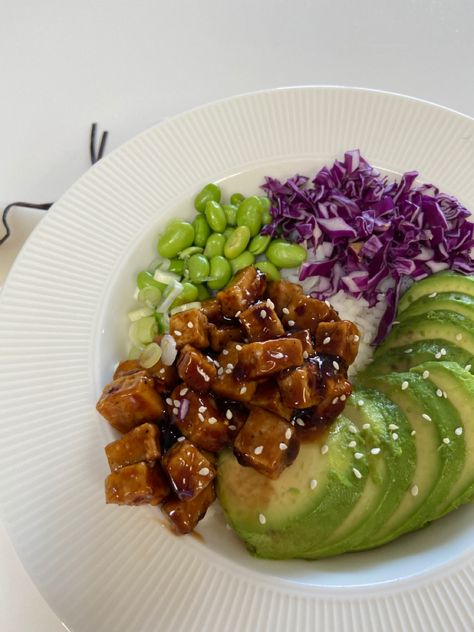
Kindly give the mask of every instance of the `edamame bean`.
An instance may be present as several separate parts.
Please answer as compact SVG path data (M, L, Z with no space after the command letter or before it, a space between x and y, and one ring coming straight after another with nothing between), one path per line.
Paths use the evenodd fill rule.
M194 205L197 211L203 213L205 210L206 204L210 201L220 202L221 196L221 190L216 184L210 183L203 187L203 188L197 195L194 200Z
M197 300L202 302L203 301L207 299L211 296L207 288L204 284L198 284L197 287L198 291L198 295Z
M239 226L246 225L250 230L252 237L258 234L262 225L262 209L260 200L256 195L243 200L238 209L237 214L237 225Z
M262 210L269 210L271 205L270 199L266 196L259 196L259 198L262 208Z
M262 213L262 223L263 225L267 225L271 223L273 221L273 217L269 209L264 209Z
M233 274L237 273L240 270L249 266L253 265L255 261L255 258L253 254L247 251L246 251L231 261L232 270Z
M230 203L237 206L246 198L240 193L235 193L231 195L230 199Z
M204 215L199 215L193 220L193 225L195 233L194 238L194 245L200 247L204 247L211 233L211 229Z
M223 232L227 226L227 222L225 213L222 207L219 203L214 201L211 201L206 204L205 211L205 216L208 223L212 230L216 232Z
M243 225L235 229L225 243L224 252L224 256L230 259L234 259L244 252L250 240L250 229L246 226Z
M272 241L267 250L266 255L270 262L280 268L291 268L299 266L306 260L307 252L303 247L297 244L292 244L281 239L277 239Z
M227 227L222 233L226 240L226 241L230 238L233 233L235 229L236 228L231 227Z
M148 286L151 286L160 289L162 292L166 287L166 285L155 280L153 275L147 271L140 271L137 276L137 286L139 290L140 290Z
M228 282L232 275L232 270L230 262L222 256L213 256L210 261L210 274L211 280L209 280L207 285L212 290L221 290Z
M168 271L179 275L180 276L184 275L185 268L185 264L184 260L177 258L175 258L170 260L169 264Z
M175 220L169 223L159 238L158 243L158 252L162 257L171 259L177 256L179 252L192 245L194 238L194 228L190 223L180 220Z
M253 237L248 248L249 252L250 252L256 256L263 254L269 245L271 241L271 237L267 235L257 235Z
M268 281L277 281L281 280L281 275L277 267L271 262L266 260L263 260L256 263L255 266L265 274Z
M194 254L189 258L187 268L188 268L189 280L193 283L202 283L209 276L209 272L210 268L208 259L202 254Z
M225 213L226 217L227 223L230 226L236 226L237 222L237 213L238 207L232 204L227 204L229 205L223 205L223 209Z
M186 303L191 302L196 300L198 295L198 288L193 284L189 282L184 282L182 291L171 305L171 308L173 308Z
M213 233L207 240L203 254L209 259L215 256L223 255L226 238L223 234L219 233Z

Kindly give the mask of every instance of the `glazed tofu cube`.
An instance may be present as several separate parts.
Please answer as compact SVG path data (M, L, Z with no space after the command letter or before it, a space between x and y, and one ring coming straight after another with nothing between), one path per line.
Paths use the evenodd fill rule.
M239 358L237 366L234 372L238 380L249 380L264 379L276 374L285 369L303 364L303 353L301 341L294 338L282 338L261 342L256 342L244 345L242 349L239 353Z
M141 424L148 421L157 421L163 418L165 414L163 401L159 393L155 390L153 378L148 375L146 371L140 371L117 378L105 387L96 407L99 413L115 428L120 432L124 433Z
M105 450L111 471L117 470L125 466L141 462L148 462L152 464L161 457L160 436L158 427L154 424L146 423L135 428L126 434L121 438L107 445Z
M190 442L186 440L181 442L177 442L167 453L163 458L162 465L171 483L171 487L173 491L180 500L185 500L189 501L199 494L202 490L212 482L216 475L216 470L210 461Z
M205 348L209 346L208 333L208 322L204 313L197 309L193 309L175 314L170 318L170 333L175 339L178 350L187 344L189 344L197 348Z
M243 333L239 325L225 325L217 326L211 323L209 326L209 333L210 345L213 351L220 352L227 346L229 342L236 341L242 341L243 337Z
M237 313L245 310L253 303L264 294L266 287L266 282L265 275L252 265L238 272L229 286L217 293L217 298L221 305L223 315L229 317L235 317Z
M174 496L169 497L162 505L162 511L167 517L174 531L179 534L186 534L192 532L197 525L199 521L203 519L209 507L214 501L216 496L213 483L211 483L199 494L191 500L187 501L181 501Z
M139 363L138 360L126 360L119 363L114 372L113 377L114 381L117 378L144 370Z
M247 403L251 401L254 395L257 386L256 382L248 380L237 381L234 373L239 357L239 353L243 348L243 344L232 342L227 344L225 350L224 348L218 358L218 367L216 380L212 383L211 388L214 394L223 399Z
M179 376L188 387L201 392L206 392L210 389L211 381L215 379L217 372L216 367L212 359L202 353L190 345L186 345L182 349L178 357L177 368Z
M213 298L214 299L208 299L202 302L200 310L207 318L210 323L219 323L222 319L222 311L220 303L217 299Z
M217 452L230 444L231 438L231 433L226 419L217 406L216 402L210 394L198 393L186 387L179 386L173 391L171 398L173 405L172 411L174 422L184 436L200 449ZM187 403L180 405L184 399Z
M254 406L268 410L285 419L286 420L290 420L293 412L291 407L286 406L283 402L277 384L271 380L258 384L258 386L250 404L252 407Z
M156 390L161 393L170 391L180 382L177 370L175 365L164 365L160 359L155 365L148 369L148 373L154 378Z
M274 309L268 306L266 302L260 301L245 310L239 315L239 319L250 341L263 341L278 337L285 333L283 326Z
M283 311L282 320L285 327L301 329L307 329L314 335L320 322L335 320L339 320L337 313L327 302L303 295L295 298Z
M164 474L159 465L152 466L146 463L137 463L135 464L126 466L118 470L113 472L106 478L105 487L106 503L110 504L129 505L140 505L145 504L158 505L169 493L169 487Z
M314 347L311 332L306 329L302 330L287 332L284 337L296 338L301 341L303 350L304 359L306 359L310 356L314 355L315 351Z
M307 408L315 406L321 402L323 398L323 385L322 376L317 365L313 363L306 362L304 365L294 368L287 369L278 376L277 381L283 403L289 407L294 408Z
M255 408L251 412L246 422L239 433L234 443L234 454L242 465L252 467L269 478L276 479L286 467L294 461L299 451L299 442L294 428L286 421L280 417L260 408Z
M249 411L246 405L235 402L226 402L222 409L224 415L228 423L228 427L233 439L236 436L248 418Z
M343 320L331 323L329 322L319 323L316 334L316 347L319 352L340 357L349 365L353 363L357 355L359 346L360 332L356 325L350 321Z
M268 296L274 304L277 315L281 318L283 314L283 309L288 307L290 303L298 299L299 297L304 296L303 291L300 285L286 281L272 281L267 284L267 294Z

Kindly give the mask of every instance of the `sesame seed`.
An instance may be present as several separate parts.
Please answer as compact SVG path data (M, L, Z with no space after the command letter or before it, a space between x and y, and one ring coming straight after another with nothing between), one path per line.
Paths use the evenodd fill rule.
M207 407L203 405L198 408L198 410L201 414L202 413L206 412L207 408Z
M421 415L423 416L421 417L427 421L432 421L432 419L428 414L424 413Z
M226 374L232 374L232 369L227 368L225 371Z
M283 451L288 449L288 448L287 444L286 444L282 442L279 445L280 450L282 450Z
M285 433L285 439L289 440L291 437L292 436L292 432L290 428L288 428Z
M204 422L205 419L203 414L202 413L198 413L198 417L201 422Z
M262 454L263 450L263 446L261 445L259 446L258 446L254 449L254 453L257 455L258 455Z
M412 430L411 435L411 436L415 436L416 434L416 430Z
M174 415L178 415L179 409L176 407L174 407L172 411Z
M267 313L266 311L262 309L260 312L260 316L263 320L264 319L267 317Z
M235 313L235 317L239 317L241 313L241 310L239 310Z
M178 330L175 330L174 333L174 335L179 337L182 336L182 332Z
M471 364L467 364L464 368L464 370L469 371L467 372L471 371L472 366Z
M369 423L365 423L362 425L362 429L366 430L370 429L370 425Z
M185 441L186 438L183 436L179 437L177 440L178 442L182 442Z
M430 294L429 297L429 298L433 298L437 296L437 292L434 292Z
M303 358L306 359L310 356L309 355L307 351L305 350L303 353Z
M208 419L208 423L211 425L215 425L213 424L217 423L217 419L214 417L209 417Z
M457 333L455 337L456 341L461 341L463 337L461 333Z
M229 351L226 349L225 348L222 352L223 355L225 356L229 354Z
M342 402L346 400L346 395L344 394L340 396L340 401L342 401Z
M289 309L285 307L282 309L282 313L286 315L290 314L289 313Z
M441 357L441 353L439 352L435 354L435 359L440 359Z
M312 479L310 482L310 489L313 490L316 488L318 483L316 479Z
M220 376L224 374L224 368L222 367L220 367L217 372L218 376Z
M184 387L184 388L180 390L180 396L184 396L188 392L188 388L186 387Z
M328 454L327 453L329 449L330 448L326 445L328 444L325 444L321 446L321 450L320 450L322 455Z
M293 327L295 325L295 321L293 320L288 320L288 326Z
M356 468L352 468L352 470L357 479L361 479L362 477L362 475L360 471Z
M174 406L179 407L180 403L181 402L177 399L174 399L173 402Z
M419 491L419 490L417 485L413 485L410 491L411 495L415 497L418 495Z
M360 338L360 336L356 335L353 336L353 341L355 342L359 342Z
M436 391L436 395L439 397L442 397L443 396L443 392L442 390L438 388Z
M413 349L411 348L408 349L403 352L407 354L414 352L413 351Z
M390 423L388 427L389 429L390 430L398 430L399 428L396 424L391 423L391 425Z
M447 354L447 352L445 348L442 348L440 351L440 352L442 356L446 356Z
M450 443L450 439L448 437L444 437L446 438L442 438L444 439L442 440L444 444L449 445Z
M272 354L275 359L282 359L284 356L284 354L280 352L277 352Z
M159 372L160 374L164 374L165 373L165 369L163 368L161 368Z
M194 324L190 321L187 323L187 327L190 329L193 329L194 328Z
M258 517L260 524L264 525L266 522L266 518L264 514L260 513Z
M323 343L323 344L327 344L330 343L331 339L330 336L328 336L324 338Z
M363 453L358 452L354 453L354 455L355 459L359 460L363 458Z
M245 394L247 391L247 387L243 386L242 388L241 386L240 393L241 394Z
M333 397L332 404L333 405L335 405L339 400L338 396L337 398L336 396L334 399Z
M429 371L427 370L425 370L422 375L423 379L428 379L430 375Z
M358 406L362 407L364 404L364 400L358 400L357 405L358 403Z
M353 448L355 448L357 446L357 442L354 440L353 440L349 442L348 447Z
M226 412L226 417L229 421L230 420L233 418L233 414L231 410L229 408Z
M296 420L296 424L298 424L300 426L304 427L305 425L304 421L302 420L304 419L298 418Z
M407 389L409 385L408 381L404 380L406 381L403 381L401 385L401 389L402 391Z
M376 455L378 455L381 451L382 450L378 447L375 447L371 449L371 454Z
M443 391L443 396L446 400L448 397L447 392L445 391Z
M463 433L463 428L461 427L457 427L454 432L457 436L461 436Z
M229 426L229 430L234 431L236 430L236 426L234 425L229 425L228 428Z
M267 298L266 303L267 307L271 308L269 309L274 309L275 306L273 302L270 298Z
M172 399L168 397L169 398L165 398L167 399L165 400L168 405L171 406L173 405L173 401Z
M392 434L392 438L394 441L398 440L399 437L397 433L395 432L393 433Z
M358 431L356 427L357 426L355 426L351 424L348 428L349 431L354 434L358 433Z
M200 469L198 473L202 476L206 476L209 475L210 471L209 468L205 467L204 467Z
M334 368L334 369L339 370L340 368L339 363L337 361L333 361L332 364Z
M235 348L237 351L241 351L242 350L242 346L239 344L237 344Z

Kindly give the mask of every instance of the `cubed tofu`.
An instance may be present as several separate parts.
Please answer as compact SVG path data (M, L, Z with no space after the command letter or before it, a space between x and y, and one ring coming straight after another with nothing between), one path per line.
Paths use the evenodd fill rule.
M212 464L197 447L187 440L176 443L166 454L163 458L162 463L163 468L167 474L170 481L172 490L180 500L185 500L189 501L199 494L202 490L212 482L216 475L216 470Z
M162 511L168 519L173 530L179 534L186 534L192 532L197 525L199 521L203 519L209 507L214 501L216 496L213 483L211 483L199 494L191 500L187 501L181 501L175 496L170 496L162 505Z
M278 478L282 471L294 461L299 451L299 442L294 428L286 421L280 417L266 410L260 408L256 408L251 411L249 416L234 442L234 453L241 464L245 466L250 466L266 476L273 479Z
M210 390L211 381L216 378L217 370L213 360L190 345L186 345L181 349L177 363L177 368L179 376L187 386L197 391L206 392Z
M217 293L217 298L221 305L223 315L227 317L235 317L237 313L243 311L247 308L264 294L266 287L266 279L264 274L252 265L243 269L236 274L231 283L224 289Z
M113 472L106 478L105 487L106 503L110 504L129 505L140 505L145 504L158 505L169 493L169 486L163 471L159 465L151 465L144 462L126 466L118 470Z
M179 349L188 344L200 349L205 348L209 346L208 331L208 322L204 313L197 309L193 309L175 314L170 318L170 333L175 339L177 348Z
M249 410L246 405L238 403L234 401L229 401L222 404L222 410L229 425L228 425L232 438L236 436L248 418Z
M257 383L252 380L237 380L235 373L240 351L245 346L239 343L229 343L221 353L218 358L219 366L216 379L212 382L211 387L212 392L219 397L226 400L234 400L240 402L247 403L251 401L257 388Z
M300 330L287 332L283 337L290 338L295 338L301 341L303 350L303 355L306 360L310 356L314 355L315 351L314 347L311 332L306 329L304 330Z
M268 306L266 302L260 301L251 306L239 315L239 319L247 335L247 337L251 342L268 340L283 335L285 332L284 328L274 309Z
M298 367L288 369L279 374L277 380L279 389L283 403L289 407L301 409L307 408L315 406L321 402L323 398L323 378L316 363L307 362L303 365Z
M285 327L300 329L307 329L314 335L320 322L335 320L339 320L338 314L327 302L303 295L296 297L283 312L282 321Z
M280 372L285 369L303 364L304 359L301 340L293 338L281 338L262 342L256 342L244 345L242 349L239 353L239 358L237 366L234 373L238 380L250 380L265 379Z
M119 439L109 444L105 447L105 451L111 471L117 470L125 466L141 462L147 462L152 464L161 457L160 436L158 427L154 424L146 423L135 428Z
M164 365L160 359L155 365L148 369L148 373L154 378L156 390L161 393L168 392L172 390L180 381L177 370L175 365Z
M286 281L280 280L282 281L272 281L267 284L267 294L268 296L274 304L277 315L281 318L283 314L283 309L288 307L289 304L299 297L304 296L303 291L300 285Z
M244 336L241 327L238 325L223 325L217 326L211 323L209 326L209 333L210 345L213 351L220 352L227 346L229 342L237 341L242 341Z
M139 363L138 360L127 360L120 362L117 366L113 375L113 379L134 373L144 370Z
M182 433L186 437L199 448L213 452L217 452L230 444L231 440L231 433L226 419L219 409L215 400L210 394L198 393L191 389L180 386L173 391L171 398L174 406L172 411L174 422ZM188 404L181 407L181 400L187 400ZM181 408L182 419L179 412Z
M155 390L153 378L148 375L146 371L140 371L117 378L105 387L96 407L99 413L115 428L120 432L124 433L141 424L148 421L160 421L165 415L165 409L163 401L159 393Z
M320 352L340 357L349 365L353 363L357 355L359 346L360 332L356 325L350 321L343 320L336 322L324 322L319 324L316 333L316 349Z
M256 391L250 403L250 407L258 407L272 412L286 420L290 420L293 412L291 407L288 406L283 403L278 386L274 381L270 380L258 384Z
M219 323L222 319L222 311L220 303L217 299L213 298L212 299L208 299L202 302L200 310L207 318L210 323Z

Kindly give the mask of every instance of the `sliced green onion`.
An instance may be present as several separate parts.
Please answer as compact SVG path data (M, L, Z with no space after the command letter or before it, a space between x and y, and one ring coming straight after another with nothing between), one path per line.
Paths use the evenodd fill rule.
M143 289L144 287L151 286L156 287L163 291L168 283L163 283L158 281L154 277L150 272L146 271L140 271L137 276L137 286L139 290Z
M181 277L177 274L159 269L157 269L154 274L154 280L167 286L171 285L175 281L179 281Z
M167 334L169 331L169 317L167 313L156 313L155 316L156 321L158 326L158 330L159 334Z
M162 297L162 293L160 289L156 287L152 286L147 286L140 290L138 294L138 301L146 305L151 308L155 308L159 303Z
M177 352L176 343L174 339L171 335L164 335L161 341L162 355L161 360L164 365L169 366L173 364L177 356Z
M148 369L152 367L160 360L162 353L161 347L155 342L151 342L153 343L148 344L140 355L139 360L140 365L144 368Z
M128 317L131 322L139 321L141 319L147 317L152 316L154 312L152 311L154 310L149 307L142 307L135 310L128 312Z
M191 246L183 250L178 253L178 258L184 260L189 258L193 255L202 253L204 249L201 247L195 246Z
M155 269L159 268L159 267L165 270L169 268L165 267L164 268L165 263L169 260L164 260L159 257L156 257L150 264L146 270L152 274L157 270Z
M143 347L137 346L132 346L129 351L128 355L128 359L131 360L137 360L140 356L143 351Z
M183 290L183 285L176 280L173 280L168 287L170 288L165 292L165 297L156 310L161 313L167 313L170 307L176 298L180 295Z
M150 343L157 334L158 332L158 326L154 316L147 316L131 323L129 331L129 336L133 344L137 346Z
M202 304L200 301L194 301L176 307L174 308L170 311L170 315L172 315L186 311L192 309L197 309L201 308Z

